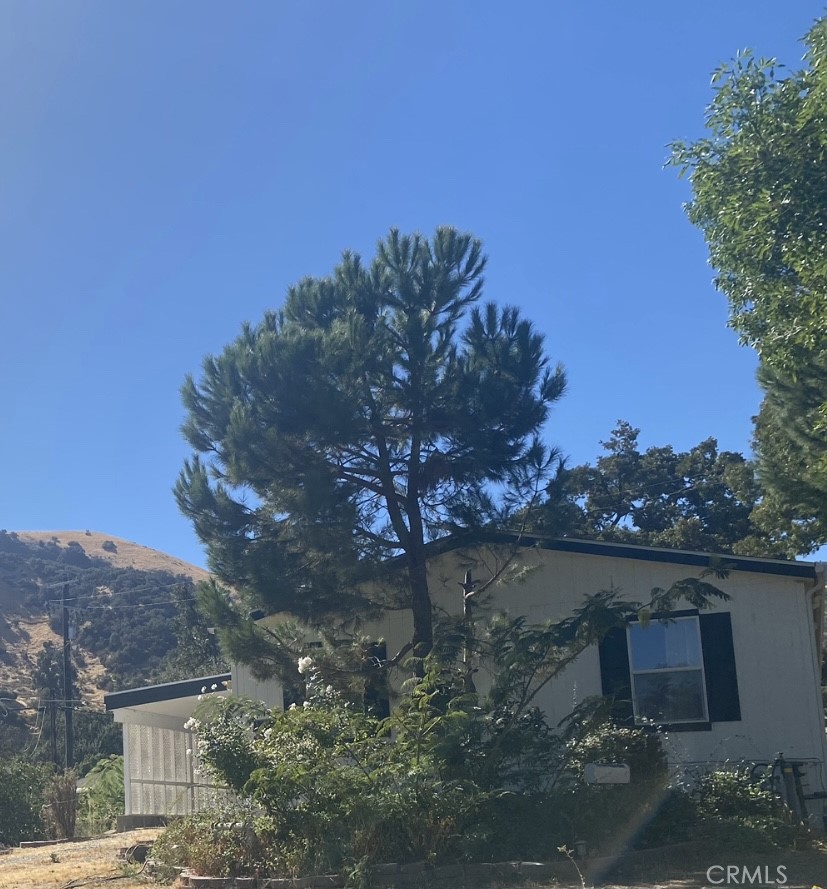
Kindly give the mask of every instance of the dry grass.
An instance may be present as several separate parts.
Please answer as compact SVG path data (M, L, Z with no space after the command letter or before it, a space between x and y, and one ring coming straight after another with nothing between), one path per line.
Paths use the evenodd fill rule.
M15 849L8 855L0 856L0 886L16 889L59 889L69 884L91 886L110 886L119 889L146 889L149 882L138 875L125 874L124 862L117 858L118 851L135 843L156 838L160 829L144 829L111 835L87 841L56 844L34 848ZM108 877L120 877L107 883L101 881Z

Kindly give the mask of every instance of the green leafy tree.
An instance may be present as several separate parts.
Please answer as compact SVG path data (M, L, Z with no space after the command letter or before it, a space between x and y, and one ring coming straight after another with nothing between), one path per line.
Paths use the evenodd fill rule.
M651 447L642 452L638 443L639 430L625 421L619 421L595 463L568 468L563 465L547 487L548 498L536 515L535 527L548 533L675 548L782 557L793 556L814 544L806 527L776 513L767 517L754 463L739 453L719 450L715 438L708 438L686 452L675 451L672 446Z
M195 452L176 485L177 501L208 548L210 567L220 580L249 595L251 603L319 625L340 617L375 614L388 606L411 609L414 627L410 647L424 655L433 645L433 611L426 573L426 541L460 530L499 521L538 497L554 456L539 438L550 408L565 389L562 368L549 368L541 337L515 308L481 305L485 260L479 240L444 227L430 239L390 231L370 265L348 252L329 278L306 278L290 289L283 309L267 313L258 327L247 325L220 356L205 359L200 380L188 378L182 392L188 414L183 433ZM248 659L255 640L242 629L222 636L232 656ZM380 582L392 556L402 582ZM228 613L213 617L223 627Z
M222 656L216 635L210 631L208 621L197 607L191 586L174 587L171 592L175 608L174 628L177 644L163 659L154 679L162 683L225 672L227 666Z
M0 843L7 845L15 845L24 840L36 839L43 836L44 826L41 817L41 809L43 802L43 791L48 778L48 770L42 765L29 762L21 758L0 759Z
M47 641L42 645L41 650L37 653L32 677L35 687L42 690L47 690L51 696L58 698L62 701L64 697L64 675L63 652L51 642ZM77 675L75 665L70 663L70 674L73 685L77 682Z
M64 692L64 670L62 649L47 641L42 646L36 657L32 678L34 687L39 691L41 707L49 708L43 714L43 736L44 742L43 755L50 748L56 760L65 743L65 734L62 716L53 723L49 716L54 710L62 714L68 698L73 700L77 683L77 671L74 663L70 660L70 690Z
M75 769L79 775L84 776L104 757L121 756L123 751L123 730L121 724L114 722L110 713L90 710L82 707L74 712L74 743ZM59 724L59 745L63 745L63 723Z
M40 694L40 706L45 708L40 717L43 725L41 743L37 745L36 755L49 758L51 749L58 751L58 758L62 755L65 743L63 654L61 649L46 641L36 657L33 675L33 684ZM74 741L74 758L78 774L83 775L103 756L122 753L122 728L114 722L109 714L86 709L78 696L77 685L78 678L77 669L73 660L70 665L72 686ZM60 715L55 721L55 735L53 739L50 713L52 706Z
M790 73L773 59L756 59L747 51L715 73L716 94L706 116L709 135L692 143L675 142L671 161L690 177L694 196L687 209L690 220L704 232L717 275L716 284L729 300L731 325L760 356L760 381L767 394L756 427L756 447L763 485L776 504L767 504L766 515L794 513L810 532L818 531L821 543L827 539L827 259L827 20L820 19L806 36L806 68Z
M0 688L0 759L14 755L25 748L30 739L30 731L29 726L24 717L26 711L24 702L19 700L16 692L7 688Z
M761 480L769 492L755 512L756 522L769 529L782 529L790 554L805 553L827 540L827 473L822 473L820 467L824 461L827 430L822 421L823 401L827 396L827 351L820 369L816 364L802 370L793 378L764 364L758 374L766 393L755 423L754 445L758 456Z

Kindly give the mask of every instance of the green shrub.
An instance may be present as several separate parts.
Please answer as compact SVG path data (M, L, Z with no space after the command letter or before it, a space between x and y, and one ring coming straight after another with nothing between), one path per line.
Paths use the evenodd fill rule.
M186 724L186 728L195 730L201 768L220 784L228 786L237 793L243 792L245 785L254 771L261 766L262 762L253 745L254 726L262 720L267 711L263 704L238 696L222 698L209 695L209 690L205 688L202 701L196 709L195 715Z
M40 814L43 801L42 792L49 773L47 767L16 758L0 761L0 843L7 845L15 845L24 840L36 839L44 836L44 826Z
M636 729L614 729L606 724L604 713L586 707L563 733L552 731L537 708L517 709L504 694L493 704L464 689L462 674L434 658L425 662L425 673L389 718L382 720L365 712L322 681L319 671L306 673L308 699L304 706L270 714L265 720L238 699L211 698L200 707L193 722L201 766L266 814L258 823L256 843L266 845L269 872L299 874L359 869L380 861L444 861L555 857L558 845L580 838L597 845L620 818L625 824L654 788L665 785L665 761L657 737ZM207 827L217 820L212 816L179 827L200 866L218 875L224 848L233 847L232 839L215 840ZM581 783L584 764L597 758L630 761L635 781L632 787L592 788ZM591 819L583 806L599 805L601 816Z
M100 833L112 828L118 816L124 813L124 763L123 756L113 754L98 761L85 777L85 790L79 796L81 800L79 819L82 823L81 832L92 834Z
M253 818L247 809L230 806L204 814L178 819L171 823L153 845L153 857L159 864L159 879L172 880L182 868L201 875L231 877L242 874L254 876L262 875L273 869L273 848L267 818Z
M559 848L584 840L591 851L608 853L695 838L751 835L775 843L794 841L797 832L774 797L735 773L713 773L691 790L670 786L660 735L647 729L614 727L604 702L584 702L562 727L551 727L533 702L538 691L568 665L574 652L594 642L595 634L580 613L572 623L529 627L522 619L497 618L481 641L461 632L442 636L429 657L411 664L420 675L409 682L401 702L387 719L374 716L346 683L338 690L325 682L323 668L304 655L298 664L308 700L285 711L268 713L239 699L208 696L193 719L199 763L218 783L231 788L257 817L215 815L183 821L162 843L169 863L216 875L251 873L298 875L339 871L362 876L379 861L456 861L556 858ZM498 662L488 697L476 695L462 653L474 643ZM627 763L632 774L629 785L588 785L583 778L586 764L599 761ZM236 832L216 827L221 820L236 820L244 826Z
M671 785L666 787L655 805L649 821L641 826L634 845L638 848L649 848L690 841L697 837L700 820L696 801L683 785Z
M712 842L729 847L753 848L780 847L796 847L807 844L809 837L807 829L796 822L790 811L774 793L752 778L746 769L715 770L703 776L692 793L697 805L699 820L699 833Z

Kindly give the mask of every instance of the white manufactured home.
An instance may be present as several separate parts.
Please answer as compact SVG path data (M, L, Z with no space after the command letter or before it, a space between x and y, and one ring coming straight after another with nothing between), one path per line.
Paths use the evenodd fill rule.
M523 538L509 568L522 568L520 582L501 581L490 587L488 608L539 623L569 616L589 594L613 588L625 599L646 602L653 588L664 588L714 567L726 569L724 578L705 578L730 596L704 612L679 605L668 622L650 621L645 627L633 621L624 629L611 632L601 645L587 650L538 696L538 703L555 724L586 698L607 694L615 700L614 716L620 723L656 725L664 731L666 752L674 769L694 770L735 763L772 763L780 754L797 768L810 815L821 818L827 787L827 749L821 691L821 675L825 577L823 567L813 563L710 554L570 539ZM133 752L142 725L182 733L196 698L179 698L174 723L156 719L165 715L149 689L107 695L106 706L124 726L126 751L127 815L171 815L170 800L178 807L181 795L145 791L174 772L168 750L192 746L188 739L161 743L143 741L139 758ZM504 537L492 545L461 546L457 541L441 541L432 547L428 563L430 587L435 606L459 615L463 607L461 583L468 569L482 583L513 553L513 545ZM284 705L278 682L257 683L243 666L233 669L230 693L254 697L275 708ZM384 641L389 655L402 647L413 634L410 611L391 612L369 632ZM477 687L484 691L487 668L483 663L477 677ZM199 805L195 790L187 798L190 807ZM138 705L124 696L144 693ZM195 680L189 691L200 689L206 680ZM168 757L162 766L155 758Z

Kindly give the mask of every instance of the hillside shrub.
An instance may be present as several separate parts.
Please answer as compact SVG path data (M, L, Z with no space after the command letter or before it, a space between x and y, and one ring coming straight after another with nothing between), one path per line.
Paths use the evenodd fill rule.
M81 545L75 541L70 541L60 554L59 561L66 565L70 565L77 568L85 568L90 567L93 563Z

